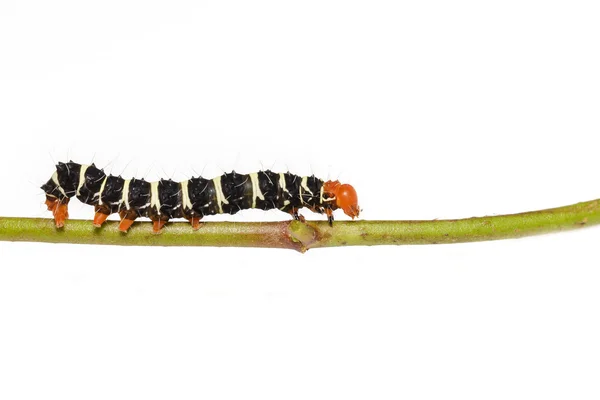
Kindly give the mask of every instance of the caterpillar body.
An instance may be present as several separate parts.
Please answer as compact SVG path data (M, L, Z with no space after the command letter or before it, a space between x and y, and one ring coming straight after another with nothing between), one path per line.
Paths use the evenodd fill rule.
M82 202L95 207L94 225L100 227L111 213L118 213L121 218L119 229L126 233L137 217L149 217L153 222L153 231L158 233L167 221L174 218L186 218L194 229L199 229L202 216L224 213L233 214L241 210L253 208L266 210L277 209L290 214L296 219L302 219L298 212L303 207L328 216L329 224L333 224L333 211L339 208L352 218L359 216L359 210L356 190L350 184L342 184L338 181L324 181L312 176L300 176L289 173L280 173L267 170L242 175L233 171L211 179L196 177L180 182L168 179L152 182L141 179L125 179L119 176L108 175L93 164L87 165L70 161L66 163L59 162L53 175L41 188L45 192L47 209L53 212L56 226L61 228L68 217L68 205L70 198L76 197Z

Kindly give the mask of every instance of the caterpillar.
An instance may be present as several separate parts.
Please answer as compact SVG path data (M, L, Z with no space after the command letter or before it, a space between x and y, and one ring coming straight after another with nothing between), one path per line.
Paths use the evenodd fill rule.
M340 209L353 219L360 216L356 191L351 185L333 181L324 181L313 176L300 176L289 173L279 173L268 170L247 174L232 172L210 179L195 177L179 182L168 179L152 182L141 179L125 179L120 176L108 175L93 164L87 165L70 161L66 163L59 162L51 177L41 188L45 193L48 210L52 211L56 227L62 228L68 216L68 205L70 198L75 197L82 202L94 206L95 211L93 225L100 228L110 214L119 213L121 220L119 226L119 231L126 232L138 217L148 217L153 221L153 232L159 233L167 221L174 218L186 218L191 224L193 229L199 229L201 220L205 215L234 214L241 210L253 208L266 210L277 209L292 215L294 219L302 219L298 210L304 207L321 214L326 214L329 224L333 224L333 210Z

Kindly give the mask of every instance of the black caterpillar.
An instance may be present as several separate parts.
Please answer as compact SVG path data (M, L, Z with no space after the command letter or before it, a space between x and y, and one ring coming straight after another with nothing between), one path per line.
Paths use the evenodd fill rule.
M53 175L41 188L46 193L46 204L53 213L57 228L63 227L68 215L68 201L74 196L84 203L95 206L94 225L100 227L111 213L119 213L121 218L119 229L125 233L137 217L149 217L153 222L153 230L158 233L167 221L173 218L187 218L195 229L200 228L200 219L205 216L224 213L233 214L241 210L253 208L266 210L277 209L289 213L296 219L300 219L298 209L305 207L328 216L329 224L333 223L333 211L340 208L351 218L359 216L359 210L356 192L352 186L335 181L324 181L312 176L300 176L289 173L279 173L268 170L247 174L232 172L210 179L199 177L180 182L162 179L155 182L149 182L142 179L125 179L119 176L108 175L93 164L83 165L71 161L66 163L59 162Z

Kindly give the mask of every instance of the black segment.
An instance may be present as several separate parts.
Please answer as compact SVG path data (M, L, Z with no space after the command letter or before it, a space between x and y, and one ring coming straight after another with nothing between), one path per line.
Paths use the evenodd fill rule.
M84 184L79 190L79 194L77 197L79 200L86 204L94 205L98 203L98 198L97 194L99 193L102 183L106 177L105 173L101 170L97 168L92 163L85 171L85 179Z
M204 204L204 192L207 188L208 182L209 181L205 179L200 177L198 178L192 178L188 180L187 186L188 194L192 207L191 211L186 209L184 211L188 217L201 217L207 214L203 213L202 205Z
M188 190L194 214L201 216L218 214L219 212L215 188L213 180L207 180L203 178L193 178L189 180L188 186Z
M150 189L151 191L150 183L142 179L138 179L132 178L129 184L128 201L130 208L136 210L138 216L146 216L148 211L150 200Z
M252 204L251 198L252 184L249 175L239 174L234 171L233 172L222 175L220 181L224 198L225 201L221 205L223 213L234 214L240 210L250 208Z
M286 190L283 195L285 200L291 202L285 206L284 211L289 211L293 208L299 208L303 207L300 197L299 192L300 194L301 177L290 173L284 173L285 180Z
M81 165L72 162L64 163L59 162L56 167L57 168L58 178L59 185L63 188L66 196L70 198L76 194L76 190L79 182L79 177Z
M160 201L160 213L169 218L181 217L181 192L179 183L172 180L166 180L162 179L158 184L158 193Z
M310 207L314 207L319 205L320 199L320 193L321 181L317 179L314 175L313 175L306 178L306 183L305 187L302 187L302 197L303 203Z
M264 200L257 198L256 201L256 208L266 210L280 208L279 204L279 200L281 189L279 186L279 174L268 170L264 171L261 171L257 173L259 188L264 198Z
M106 204L110 206L112 212L116 212L120 210L119 202L122 198L123 189L124 185L124 179L120 177L110 175L106 178L106 182L104 188L101 194L101 201Z
M52 178L50 178L45 184L41 186L41 189L49 196L58 198L60 200L66 198L61 192L58 185L54 182Z

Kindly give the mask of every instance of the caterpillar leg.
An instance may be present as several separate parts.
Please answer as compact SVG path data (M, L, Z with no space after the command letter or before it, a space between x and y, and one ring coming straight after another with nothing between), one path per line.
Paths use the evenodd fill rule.
M191 223L193 230L199 230L200 226L200 222L201 218L199 217L191 217L187 220Z
M333 223L334 219L333 214L333 210L329 208L326 208L325 211L325 213L327 216L330 227L333 227Z
M94 226L98 228L102 226L103 222L104 223L108 216L108 214L105 214L100 212L96 212L94 216L93 223Z
M69 198L65 198L61 200L47 196L45 203L49 211L52 211L55 220L55 224L57 228L62 228L66 219L68 218L68 206Z
M301 222L305 222L305 217L299 214L299 209L294 207L292 208L291 208L289 212L295 220L299 220Z
M168 222L169 218L167 215L158 213L150 213L149 217L153 223L153 233L157 234L160 233L165 224Z
M121 219L118 229L122 232L126 233L131 226L135 220L137 216L137 213L133 210L123 210L119 212Z
M110 210L109 208L104 206L96 205L95 208L95 213L93 223L94 226L98 228L102 226L102 225L110 214Z
M165 224L166 224L167 220L159 219L155 220L153 220L153 233L157 234L160 233L160 232Z

